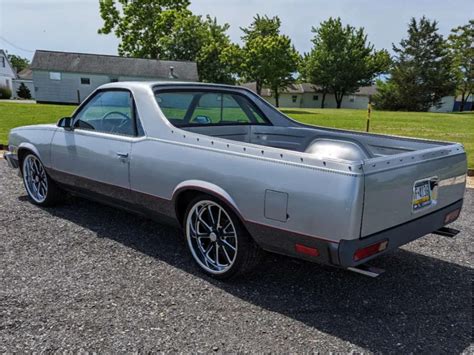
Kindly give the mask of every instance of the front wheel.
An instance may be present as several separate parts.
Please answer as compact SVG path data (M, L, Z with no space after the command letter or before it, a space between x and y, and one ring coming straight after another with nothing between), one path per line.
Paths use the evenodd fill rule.
M216 278L223 279L231 277L251 271L258 262L261 254L260 248L254 242L236 215L220 201L210 196L202 195L195 198L189 205L185 215L185 231L188 247L195 261L204 272Z
M24 158L22 162L22 172L24 185L30 200L35 204L43 206L49 206L54 204L60 200L61 196L61 192L52 179L48 175L42 163L36 155L32 153L28 153Z

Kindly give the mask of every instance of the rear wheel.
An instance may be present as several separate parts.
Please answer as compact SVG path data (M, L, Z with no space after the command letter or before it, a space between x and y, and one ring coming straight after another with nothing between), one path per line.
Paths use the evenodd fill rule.
M60 200L61 196L61 191L54 182L47 174L45 169L42 163L36 155L32 153L28 153L22 160L22 172L24 185L30 200L35 204L43 206L49 206L54 204Z
M195 261L204 272L216 278L222 279L231 277L251 271L259 261L261 252L246 230L237 216L219 200L207 195L202 195L195 198L189 205L185 215L185 231L188 247Z

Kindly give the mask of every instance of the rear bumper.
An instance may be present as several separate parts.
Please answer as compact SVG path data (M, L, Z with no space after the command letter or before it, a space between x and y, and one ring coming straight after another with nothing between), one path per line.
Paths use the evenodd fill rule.
M446 225L445 220L446 215L461 208L463 203L462 199L455 203L406 223L385 230L360 239L349 240L331 241L304 235L268 226L246 222L246 227L257 243L265 250L306 260L345 268L359 265L396 249L401 246L435 231ZM387 249L358 261L354 261L354 254L357 250L377 243L383 241L388 241ZM301 249L297 249L297 244L304 246L303 250L309 250L313 253L301 253Z
M5 152L3 157L7 162L10 167L16 169L19 167L18 156L15 154L11 152Z
M446 215L462 208L463 201L462 199L454 203L432 213L408 222L380 232L376 233L364 238L355 240L340 240L338 251L339 259L339 265L343 267L357 266L410 242L435 231L446 225L445 220ZM353 258L356 251L357 250L385 240L389 241L387 248L383 251L356 262Z

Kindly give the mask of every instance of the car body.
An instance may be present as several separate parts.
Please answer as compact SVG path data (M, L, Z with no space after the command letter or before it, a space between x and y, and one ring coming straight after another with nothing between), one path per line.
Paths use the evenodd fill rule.
M9 152L5 156L12 167L21 167L26 153L34 155L43 165L47 175L60 189L182 226L186 229L186 219L190 203L197 195L213 197L201 207L216 210L214 203L223 207L230 220L241 225L254 244L265 250L344 268L355 267L413 240L437 230L456 219L461 209L466 180L466 154L461 144L347 131L305 125L290 119L251 91L241 87L209 84L165 82L120 82L103 85L90 95L77 109L71 118L62 119L58 124L29 126L12 129L9 138ZM205 238L217 239L210 231ZM216 259L225 257L215 251Z

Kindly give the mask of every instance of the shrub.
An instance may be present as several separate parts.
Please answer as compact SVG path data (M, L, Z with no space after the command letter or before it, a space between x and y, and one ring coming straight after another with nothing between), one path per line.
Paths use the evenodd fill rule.
M12 95L12 93L11 89L5 86L0 86L0 99L10 99Z
M18 98L19 97L25 99L31 99L31 93L28 87L23 83L21 83L17 91Z
M400 102L400 97L397 86L392 83L387 81L377 80L376 84L377 86L377 92L373 97L372 95L372 100L376 109L384 110L388 110L395 111L402 110L404 107L402 102Z

